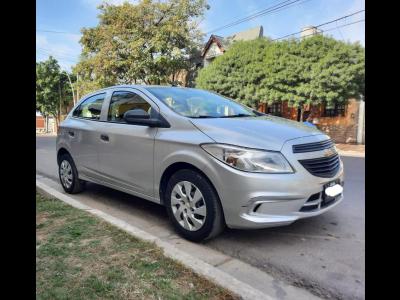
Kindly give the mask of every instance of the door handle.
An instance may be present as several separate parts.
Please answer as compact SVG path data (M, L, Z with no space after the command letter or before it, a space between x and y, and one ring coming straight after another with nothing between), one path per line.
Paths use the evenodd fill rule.
M108 143L109 139L108 135L102 134L101 134L100 138L102 139L100 140L107 141Z
M70 137L74 137L74 132L72 131L68 131L68 133Z

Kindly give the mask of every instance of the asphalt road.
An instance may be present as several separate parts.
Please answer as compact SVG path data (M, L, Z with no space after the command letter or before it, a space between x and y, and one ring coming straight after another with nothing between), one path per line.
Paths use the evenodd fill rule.
M342 299L365 299L365 293L365 162L364 158L348 157L343 157L345 173L344 201L332 210L322 215L312 218L300 220L289 226L284 227L256 230L233 230L227 229L221 236L205 243L205 245L246 262L289 283L303 287L325 298ZM89 184L85 194L92 195L92 201L104 209L112 209L120 212L121 218L128 218L129 212L145 214L150 224L153 220L165 226L169 226L166 213L162 207L136 197L93 184ZM39 174L58 180L54 137L37 137L36 169Z

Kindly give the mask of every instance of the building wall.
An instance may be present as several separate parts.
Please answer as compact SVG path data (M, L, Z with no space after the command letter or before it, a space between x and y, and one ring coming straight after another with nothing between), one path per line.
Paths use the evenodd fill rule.
M36 116L36 128L39 129L44 129L45 127L45 119L41 116Z
M357 143L357 134L359 111L359 100L351 99L348 104L346 108L345 117L318 117L318 121L317 127L321 130L328 134L335 142L340 143Z
M216 43L214 42L213 42L207 51L204 56L203 65L205 67L211 63L214 58L223 54L223 53Z
M357 135L359 112L359 101L354 99L350 99L346 107L345 116L329 117L322 117L324 109L322 105L312 106L309 108L313 115L317 127L328 135L337 143L357 143ZM287 101L282 103L282 117L293 120L297 120L297 108L289 108ZM266 113L268 105L266 104L260 104L258 110Z

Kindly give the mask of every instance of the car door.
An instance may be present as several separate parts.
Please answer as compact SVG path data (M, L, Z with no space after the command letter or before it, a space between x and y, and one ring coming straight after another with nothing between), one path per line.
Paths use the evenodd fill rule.
M100 172L100 168L97 149L100 142L98 139L98 132L100 123L100 118L106 94L105 92L97 94L91 96L81 102L74 110L71 117L68 121L64 133L67 137L70 148L71 154L78 170L79 174L87 177L90 179L99 179Z
M105 105L107 106L107 115L98 134L98 139L100 143L98 146L99 160L104 181L112 185L143 195L151 197L154 197L153 176L154 145L157 128L145 126L129 124L124 121L123 116L126 111L139 108L151 113L151 110L159 111L159 107L144 94L138 90L130 88L122 89L113 90L110 98Z

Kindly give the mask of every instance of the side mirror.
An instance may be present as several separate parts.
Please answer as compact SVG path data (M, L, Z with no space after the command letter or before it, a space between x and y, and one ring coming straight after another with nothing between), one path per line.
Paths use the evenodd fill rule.
M164 121L157 118L151 118L149 114L145 111L142 109L132 109L134 110L129 110L125 112L123 117L126 122L130 124L145 126L154 127L167 127Z
M90 113L96 115L100 115L101 111L101 104L99 107L99 105L95 103L90 105L89 105L88 109Z

